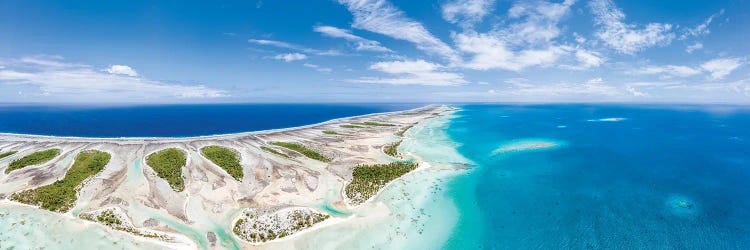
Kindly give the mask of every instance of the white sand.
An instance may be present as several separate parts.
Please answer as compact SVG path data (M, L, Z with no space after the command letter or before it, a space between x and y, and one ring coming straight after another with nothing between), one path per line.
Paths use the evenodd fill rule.
M162 232L183 235L192 242L163 243L159 245L177 249L198 247L226 249L254 247L231 235L232 220L246 207L306 206L329 203L338 208L346 207L340 194L343 185L351 176L352 168L358 164L383 163L391 158L382 153L382 147L398 140L393 134L403 128L432 117L434 113L449 112L451 108L443 106L430 106L419 109L339 119L319 124L295 128L236 134L185 138L79 138L0 134L0 151L13 150L19 151L14 155L0 160L0 196L6 200L12 193L49 184L63 177L76 154L82 150L95 149L110 153L113 157L106 168L82 187L75 207L65 215L70 220L80 213L115 207L124 214L135 227ZM145 163L145 156L162 149L173 147L188 152L187 166L183 167L183 175L186 179L184 192L177 193ZM199 149L211 145L218 145L239 151L245 177L240 183L199 154ZM261 150L260 146L274 141L287 141L301 143L333 159L330 163L319 162L282 148L272 147L291 156L287 159ZM61 155L49 162L36 166L31 166L5 174L4 170L11 161L36 151L49 148L61 148ZM338 125L362 121L374 121L398 125L391 127L371 127L360 129L345 129ZM352 136L324 135L323 130L331 130Z

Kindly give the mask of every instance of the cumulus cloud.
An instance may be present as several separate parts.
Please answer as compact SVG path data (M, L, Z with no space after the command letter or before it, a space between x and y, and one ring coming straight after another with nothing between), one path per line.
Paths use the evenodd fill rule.
M453 0L447 2L442 5L442 15L445 20L451 23L457 24L465 28L471 28L476 23L480 22L486 15L490 13L495 2L495 0Z
M61 57L36 56L7 61L4 69L0 69L0 83L14 85L25 85L38 87L41 94L77 102L83 101L88 102L149 101L165 101L173 99L194 98L215 98L228 96L225 91L211 88L201 85L182 85L147 79L137 75L131 67L110 67L103 69L96 69L92 66L65 62Z
M572 65L564 64L559 67L564 69L577 70L584 70L601 66L607 59L603 57L600 53L594 51L590 51L582 48L572 48L573 54L575 58L576 64ZM572 49L568 47L563 47L570 50Z
M307 57L306 55L298 53L286 53L284 54L280 54L273 57L274 59L278 60L282 60L286 62L290 62L302 60L306 59Z
M452 48L430 33L422 24L407 17L402 11L398 9L386 0L339 0L339 3L345 5L352 14L354 19L352 26L357 29L361 29L385 35L393 38L410 42L415 44L417 48L430 54L439 55L453 62L457 62L461 59Z
M509 25L506 29L499 31L506 41L517 44L532 45L546 45L553 39L560 35L560 30L557 25L569 12L570 8L575 2L575 0L566 0L561 3L553 3L545 1L520 1L515 3L508 11L508 16L512 19L516 19L519 21Z
M517 52L510 50L504 40L498 37L487 34L482 34L474 32L467 32L454 35L454 40L459 50L473 55L472 59L461 66L468 68L478 70L501 69L514 71L518 71L530 66L548 65L554 63L559 57L567 52L565 49L553 46L541 49L528 49Z
M138 73L130 67L125 65L113 65L108 68L104 70L111 74L125 75L129 76L134 77L138 76Z
M382 46L379 42L371 40L366 39L356 35L352 34L351 31L330 26L315 26L314 31L321 33L330 37L337 38L341 38L356 44L356 50L368 51L383 52L389 52L390 50Z
M733 72L734 70L738 68L742 65L742 61L737 58L719 58L703 63L700 67L704 70L710 73L710 77L713 79L722 79Z
M378 62L370 65L370 69L390 75L392 77L366 77L350 80L350 82L371 83L402 85L422 85L445 86L454 86L469 83L458 73L447 72L443 71L444 66L422 60L406 60L404 61L392 61Z
M566 69L582 70L600 66L606 59L597 52L591 51L579 46L560 45L554 40L560 37L561 30L558 25L569 12L571 7L575 4L575 0L568 0L558 3L543 1L519 1L513 4L508 13L510 24L485 33L468 30L452 36L457 49L471 56L470 60L464 62L461 66L471 69L480 70L498 69L516 71L535 66L551 66L563 60L570 63L559 66Z
M626 17L624 13L610 0L594 0L590 2L590 8L594 16L595 23L599 26L596 36L611 48L621 53L628 54L633 54L649 47L668 44L674 39L675 35L671 32L672 28L672 24L650 23L643 28L639 28L634 24L628 24L624 22Z

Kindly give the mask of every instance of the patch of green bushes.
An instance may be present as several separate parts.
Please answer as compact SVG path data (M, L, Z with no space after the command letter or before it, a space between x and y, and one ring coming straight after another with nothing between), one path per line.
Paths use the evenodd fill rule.
M5 171L6 175L12 171L23 168L29 166L41 164L46 162L56 157L61 153L61 149L48 149L50 150L39 151L23 157L19 159L15 160L9 164Z
M272 148L267 147L265 146L261 146L260 148L265 151L287 158L289 158L289 156Z
M18 152L16 151L7 151L9 152L0 153L0 159L1 159L14 154Z
M369 121L365 121L367 122L355 122L351 124L362 126L395 126L397 125L382 123L375 122Z
M361 203L373 196L383 187L389 182L417 168L418 164L411 162L394 162L387 164L361 165L357 166L353 169L352 180L345 188L346 196L355 204Z
M231 176L237 180L241 181L243 177L243 173L242 168L239 157L237 152L231 149L223 147L217 146L208 146L202 148L201 151L202 155L211 161L215 164L223 169Z
M109 153L93 150L89 150L78 154L73 165L67 172L64 178L49 185L40 187L35 189L26 190L12 195L11 199L22 203L39 206L44 209L59 212L66 212L72 208L77 198L77 192L82 182L88 178L93 176L102 171L109 161L111 157Z
M412 129L413 125L409 125L411 126L408 126L404 128L395 134L396 135L400 137L403 137L406 131L408 131L411 127Z
M122 221L115 215L113 211L109 210L106 210L102 212L97 216L97 221L98 221L108 226L112 227L117 226L122 224Z
M155 153L153 153L146 158L147 165L149 165L157 174L161 178L167 181L174 191L179 192L184 191L184 180L182 174L182 167L186 165L186 156L184 152L175 148L168 148Z
M321 132L327 135L335 135L348 136L348 134L341 134L335 131L327 130Z
M295 151L304 155L309 158L320 161L325 162L329 162L332 160L329 158L324 156L319 153L300 144L287 142L272 142L273 145L282 147Z
M340 127L345 128L364 128L363 126L355 125L347 124L343 124L345 125L340 125Z
M402 143L402 141L398 141L398 142L388 145L384 146L384 153L390 156L396 157L397 155L398 157L398 149L397 151L398 146Z

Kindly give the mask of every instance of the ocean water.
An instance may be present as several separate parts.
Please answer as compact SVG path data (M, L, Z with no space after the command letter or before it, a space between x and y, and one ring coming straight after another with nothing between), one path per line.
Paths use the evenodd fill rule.
M355 208L342 210L330 206L330 201L321 201L320 208L337 214L334 222L324 227L260 247L271 249L750 249L750 132L750 109L726 106L613 106L591 105L462 105L457 113L422 122L409 131L398 150L425 163L420 168L391 183L371 202ZM90 244L86 239L95 239L103 246L117 244L115 248L130 249L153 248L150 244L98 226L82 226L79 221L56 217L47 212L15 207L0 207L0 248L11 246L76 248ZM22 240L31 235L44 235L43 240L33 241ZM220 246L231 249L236 246L229 240ZM55 227L39 226L48 221L54 221ZM70 235L71 228L85 233Z
M93 137L178 137L199 136L234 133L284 128L313 124L337 118L409 109L424 106L420 104L216 104L214 105L164 105L142 106L101 106L97 107L66 105L50 106L0 105L0 133L11 133L62 136Z
M507 105L465 105L451 120L445 132L458 146L456 150L474 164L467 173L456 176L446 183L442 199L452 201L459 218L441 249L750 249L750 109L724 106L608 106L562 105L519 106Z

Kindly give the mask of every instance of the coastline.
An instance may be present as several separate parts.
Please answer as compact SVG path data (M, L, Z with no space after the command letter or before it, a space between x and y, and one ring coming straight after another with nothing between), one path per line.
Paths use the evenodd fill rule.
M287 238L257 246L258 249L350 249L372 248L431 249L438 248L449 235L456 221L439 219L444 216L454 219L457 215L450 201L442 200L442 186L451 179L468 171L466 167L472 163L454 150L455 144L440 131L444 130L456 110L433 118L424 120L409 130L399 151L403 153L405 158L419 162L419 167L388 183L365 202L348 208L352 214L333 223L314 227L300 234ZM449 156L444 158L432 158L431 152ZM439 220L430 222L430 228L425 228L424 223L433 218ZM436 201L445 202L439 206L431 206ZM421 146L422 143L432 145L432 148ZM430 238L424 242L418 238Z
M176 137L88 137L66 136L42 135L29 134L9 133L0 132L0 140L4 137L15 137L29 139L58 139L76 141L109 141L113 140L120 141L152 141L156 140L166 142L173 141L177 142L181 141L198 140L223 139L261 134L274 133L310 128L355 120L371 117L412 112L418 112L421 110L432 108L440 105L434 104L430 104L421 107L398 111L380 112L361 115L337 118L317 123L305 125L282 128L232 133L194 136Z
M387 159L381 148L398 138L393 134L404 128L453 110L446 106L429 105L415 109L339 118L319 123L296 127L231 134L192 137L126 138L98 138L0 134L0 149L19 150L17 154L0 161L0 168L17 157L43 148L60 147L64 153L49 162L27 167L9 174L0 174L0 195L5 197L17 191L41 186L52 182L64 174L72 157L81 150L96 149L112 154L113 158L103 171L82 186L73 210L77 213L115 207L124 211L128 220L138 228L186 235L198 249L235 249L247 247L266 246L269 242L256 245L243 240L231 231L238 214L248 207L287 206L310 206L322 202L330 203L333 209L348 207L344 197L330 197L329 191L344 187L353 167L359 164L375 164ZM176 193L147 166L144 157L163 148L176 148L186 153L186 165L183 169L186 184L185 191ZM236 150L244 167L245 178L240 181L231 180L221 169L200 155L199 148L209 145L217 145ZM330 163L319 162L281 148L289 157L280 157L261 150L260 146L275 141L291 141L299 143L335 159ZM347 220L338 216L278 240L283 242ZM395 126L368 126L356 129L339 127L339 125L365 121L377 121L391 124ZM350 136L326 135L321 131L336 130L354 134ZM374 196L379 197L383 191L401 178L390 182ZM77 218L70 212L61 215Z

